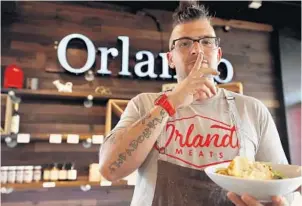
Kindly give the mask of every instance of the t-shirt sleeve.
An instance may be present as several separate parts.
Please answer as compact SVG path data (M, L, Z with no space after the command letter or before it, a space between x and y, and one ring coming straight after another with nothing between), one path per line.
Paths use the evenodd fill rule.
M129 101L125 109L120 118L120 119L116 125L109 133L106 138L111 136L111 135L119 130L124 129L128 127L140 119L140 115L138 105L138 101L139 97L137 96L136 96Z
M274 121L269 111L266 106L262 103L261 102L258 104L259 112L259 117L258 115L259 123L259 130L260 140L258 150L256 154L256 161L263 161L277 163L288 164L288 161L285 155L277 129Z

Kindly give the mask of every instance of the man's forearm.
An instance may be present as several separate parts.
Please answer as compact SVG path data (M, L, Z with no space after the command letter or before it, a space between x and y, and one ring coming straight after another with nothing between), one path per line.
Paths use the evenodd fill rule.
M111 134L106 140L101 149L100 154L100 170L102 174L106 179L113 180L119 179L128 175L131 173L141 165L151 150L154 144L166 123L169 117L166 111L160 107L156 106L144 117L136 122L129 128L124 129L120 130L115 133Z

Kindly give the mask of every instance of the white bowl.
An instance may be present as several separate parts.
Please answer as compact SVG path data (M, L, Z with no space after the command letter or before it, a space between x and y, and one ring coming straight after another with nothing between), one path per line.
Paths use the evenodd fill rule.
M293 165L275 164L270 164L273 170L279 171L287 177L289 177L285 179L269 180L253 180L224 175L215 173L217 168L227 168L230 163L223 163L205 168L205 172L213 182L214 182L219 186L228 191L234 192L238 195L248 194L263 202L271 202L271 196L278 195L285 195L295 191L299 187L302 185L302 166Z

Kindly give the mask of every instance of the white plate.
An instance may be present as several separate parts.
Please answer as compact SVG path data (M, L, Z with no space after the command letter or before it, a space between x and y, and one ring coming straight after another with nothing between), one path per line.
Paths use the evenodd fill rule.
M302 166L293 165L275 164L270 164L272 167L272 169L278 171L288 177L287 179L269 180L252 180L234 177L215 173L217 168L227 168L230 163L222 163L212 166L210 166L205 169L205 173L208 175L211 180L224 189L235 193L241 195L245 193L250 195L254 197L260 201L267 202L271 201L271 196L278 195L285 195L295 191L298 187L302 185Z

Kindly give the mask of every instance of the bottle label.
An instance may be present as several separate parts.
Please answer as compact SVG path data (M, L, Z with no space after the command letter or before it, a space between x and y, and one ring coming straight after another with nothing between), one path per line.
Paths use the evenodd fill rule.
M24 176L24 172L21 170L17 170L16 175L16 182L21 183L23 182Z
M67 170L60 170L59 173L59 180L67 180L68 176L67 174Z
M27 182L28 183L32 182L33 178L33 171L32 170L30 171L25 171L24 174L24 182Z
M14 171L9 171L8 174L8 182L11 183L15 183L16 177L16 172Z
M34 171L34 177L33 178L36 182L41 180L41 171Z
M59 174L58 170L51 170L50 173L50 180L55 181L59 180L58 179L58 172Z
M68 173L68 179L71 180L76 180L77 178L77 170L69 170Z
M48 170L44 170L43 175L43 180L49 180L50 178L50 171Z
M16 134L20 131L19 130L20 116L19 115L13 116L11 120L11 132Z
M8 176L7 178L8 172L6 171L1 171L1 182L2 184L6 184L7 182L7 180Z

